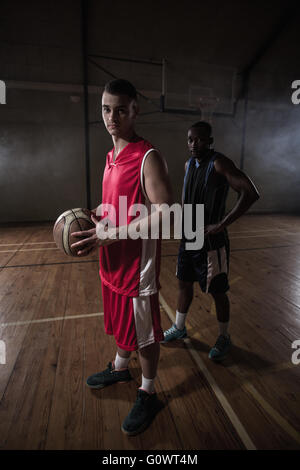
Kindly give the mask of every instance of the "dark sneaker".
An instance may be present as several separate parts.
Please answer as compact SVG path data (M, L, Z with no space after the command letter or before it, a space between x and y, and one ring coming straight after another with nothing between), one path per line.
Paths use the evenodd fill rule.
M230 349L232 344L229 335L227 336L223 335L219 335L219 336L214 347L210 350L209 354L209 358L216 361L221 360L225 357Z
M87 379L86 383L88 387L95 389L99 389L112 384L120 382L121 383L125 383L131 380L132 378L128 369L119 370L115 371L112 365L112 362L110 362L105 370L101 372L92 375Z
M173 324L169 329L164 332L164 340L160 342L162 343L166 343L177 339L182 339L186 337L187 335L186 327L185 327L181 330L176 327L176 324Z
M158 411L162 407L162 403L157 399L156 393L150 394L141 389L138 389L136 402L127 416L124 421L121 428L124 433L130 436L133 436L143 431L148 427Z

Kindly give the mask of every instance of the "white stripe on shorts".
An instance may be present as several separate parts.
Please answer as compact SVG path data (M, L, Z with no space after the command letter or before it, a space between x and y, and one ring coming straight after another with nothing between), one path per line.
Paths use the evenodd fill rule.
M210 251L207 252L207 276L206 289L206 293L208 293L209 287L212 280L215 276L221 273L228 273L227 264L227 255L226 250L224 245L223 247L219 249L221 262L221 267L219 266L218 255L218 250L214 250Z
M133 297L133 308L135 320L135 324L137 340L138 348L140 349L145 347L155 342L153 326L152 317L150 296L145 296L141 297Z

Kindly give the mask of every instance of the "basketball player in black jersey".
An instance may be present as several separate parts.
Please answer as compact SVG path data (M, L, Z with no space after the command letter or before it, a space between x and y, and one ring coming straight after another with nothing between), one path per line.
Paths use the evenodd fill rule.
M179 250L177 266L177 277L179 281L179 292L176 315L176 322L164 334L164 343L187 336L185 324L186 317L193 298L193 282L199 282L202 291L211 294L215 303L217 318L219 325L219 336L214 347L210 350L209 357L213 360L222 360L232 346L228 330L230 311L229 299L226 293L229 288L228 279L229 257L229 241L226 227L242 216L259 197L258 192L251 181L230 159L211 148L213 141L211 125L203 120L191 126L188 132L188 146L191 156L185 165L185 174L183 192L183 204L192 204L194 209L197 204L204 204L204 246L199 250L186 250L184 231ZM226 200L229 186L239 194L238 200L233 209L225 216L225 210ZM193 222L193 230L195 230L195 216Z

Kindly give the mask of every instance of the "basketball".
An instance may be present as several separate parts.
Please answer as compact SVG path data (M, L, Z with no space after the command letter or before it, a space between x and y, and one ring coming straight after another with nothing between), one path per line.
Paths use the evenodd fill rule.
M56 221L53 228L53 237L57 247L61 250L66 254L70 256L77 256L78 249L71 248L72 244L80 240L72 237L72 233L82 231L89 230L95 226L90 217L90 210L81 208L77 208L75 209L71 209L66 211L59 216Z

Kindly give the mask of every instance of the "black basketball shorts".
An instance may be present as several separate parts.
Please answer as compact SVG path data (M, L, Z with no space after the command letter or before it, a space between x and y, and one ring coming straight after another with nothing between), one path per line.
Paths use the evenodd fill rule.
M200 250L185 250L185 244L183 240L180 245L178 256L176 275L179 280L187 282L199 282L202 291L206 293L226 293L229 289L228 277L229 267L229 253L230 255L229 243L215 250L211 250L209 251L204 248Z

